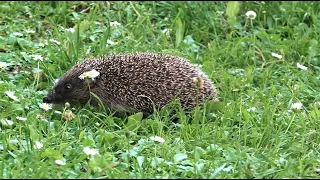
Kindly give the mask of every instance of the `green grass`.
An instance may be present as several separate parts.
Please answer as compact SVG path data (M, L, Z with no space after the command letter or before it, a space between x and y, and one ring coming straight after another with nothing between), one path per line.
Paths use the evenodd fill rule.
M8 66L0 69L0 178L320 178L319 126L320 122L320 72L320 47L320 4L316 2L241 2L237 3L219 2L0 2L0 62L6 62ZM187 115L176 106L163 110L142 121L139 113L122 119L113 116L102 109L94 109L88 105L71 107L75 118L69 121L64 120L62 114L64 107L56 106L46 112L39 107L43 97L51 88L54 81L73 65L86 57L107 55L113 53L138 51L163 52L187 58L193 63L202 65L201 69L212 79L219 91L219 98L223 107L213 111L209 108L197 109L191 114ZM99 149L99 155L87 156L84 152L84 147ZM178 122L174 123L168 118L169 110L177 109ZM245 15L248 10L256 11L257 16L254 20L247 19ZM162 143L150 140L150 136L160 136L166 141ZM13 100L5 92L13 91L20 101ZM291 105L298 102L303 104L302 109L292 109ZM43 61L33 60L36 54L43 56ZM65 160L65 165L57 165L54 160ZM43 147L35 149L36 140L42 143ZM109 26L110 22L120 22L121 26ZM309 69L303 70L297 67L298 62ZM281 59L272 56L271 52L282 55ZM111 40L118 43L111 46L107 40ZM74 28L75 32L67 32L67 28ZM169 29L169 34L162 33L163 29ZM17 120L17 117L25 117L26 121ZM8 125L5 120L9 120L14 124ZM59 45L49 39L60 41ZM26 33L31 29L36 33Z

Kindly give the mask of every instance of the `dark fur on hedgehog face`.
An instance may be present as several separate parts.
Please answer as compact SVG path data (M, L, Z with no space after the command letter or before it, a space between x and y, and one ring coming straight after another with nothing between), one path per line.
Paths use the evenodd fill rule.
M72 77L68 78L61 78L54 86L51 92L49 92L47 96L43 98L43 103L63 104L67 102L71 103L76 102L84 102L84 103L88 101L90 97L90 93L89 90L88 85L85 80L82 80L77 77Z

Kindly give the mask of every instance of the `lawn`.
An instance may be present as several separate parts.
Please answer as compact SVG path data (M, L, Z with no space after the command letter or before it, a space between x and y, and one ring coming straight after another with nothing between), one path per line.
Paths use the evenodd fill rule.
M0 178L320 178L320 136L319 132L320 116L320 2L310 2L165 2L18 2L0 2ZM160 52L183 57L200 66L217 87L220 102L195 109L191 114L186 114L176 105L164 109L143 120L140 113L122 118L114 116L102 108L95 108L89 105L43 106L42 99L52 87L55 81L77 62L87 57L95 57L124 52ZM172 121L168 115L171 110L177 110L178 121Z

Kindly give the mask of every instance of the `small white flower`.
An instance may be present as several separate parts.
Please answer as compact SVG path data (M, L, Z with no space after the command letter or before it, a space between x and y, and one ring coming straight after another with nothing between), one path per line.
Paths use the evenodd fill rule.
M170 36L170 29L164 28L166 29L164 29L160 31L168 37Z
M21 36L19 37L23 36L23 34L19 32L14 32L13 35L16 36Z
M282 55L280 55L276 53L271 53L272 56L278 58L278 59L282 59Z
M37 54L38 55L33 55L33 59L37 61L40 60L38 61L43 61L43 57L41 55Z
M110 22L110 26L120 26L121 24L119 22L115 21L114 22Z
M252 20L256 18L256 13L253 11L248 11L247 13L246 11L246 16L251 19L252 19Z
M70 29L66 29L64 30L72 33L76 32L75 31L75 29L73 28L68 28Z
M256 107L253 107L246 110L249 112L254 111L256 111Z
M4 119L0 120L0 121L3 125L12 126L13 125L13 121L5 119Z
M293 109L301 109L302 107L302 103L298 102L297 103L293 103L291 107Z
M100 73L94 69L88 72L88 77L91 78L92 78L92 80L98 76L99 76Z
M94 69L93 70L85 72L78 77L82 80L87 77L92 79L93 80L98 76L99 76L100 73Z
M5 91L6 95L10 98L14 100L19 102L19 98L16 96L15 96L13 91Z
M65 159L61 160L55 160L55 163L62 166L65 165L66 165Z
M35 31L33 30L25 30L26 33L31 34L35 33Z
M162 143L166 141L161 137L157 136L153 136L149 138L151 139L149 140L156 141Z
M36 140L34 147L36 149L40 149L44 146L43 145L41 142L37 141Z
M40 107L41 108L45 110L45 111L49 111L47 110L52 109L52 105L51 104L43 103L39 105Z
M89 156L89 155L94 156L99 154L99 150L97 149L92 149L88 147L85 147L83 150L83 152Z
M27 119L28 118L22 117L17 116L16 119L22 121L26 121Z
M85 78L84 74L81 74L79 77L79 79L83 80Z
M107 40L107 44L114 45L118 44L118 43L111 40Z
M284 158L282 157L280 157L279 160L280 163L282 164L288 161Z
M50 39L50 41L59 45L60 45L60 42L56 40L52 39Z
M4 68L8 66L8 63L4 62L0 62L0 69Z
M224 13L224 11L217 11L216 13L219 15L223 15Z
M38 43L38 46L42 47L46 46L42 43Z
M297 67L303 70L307 70L309 68L305 66L304 66L299 63L297 63Z

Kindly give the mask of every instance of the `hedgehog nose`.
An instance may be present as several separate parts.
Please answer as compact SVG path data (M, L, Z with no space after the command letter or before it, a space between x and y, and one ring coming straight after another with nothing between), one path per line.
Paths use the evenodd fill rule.
M50 103L52 101L51 98L50 98L46 96L46 97L43 98L43 102L46 103Z

